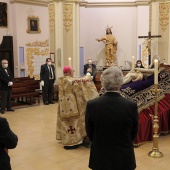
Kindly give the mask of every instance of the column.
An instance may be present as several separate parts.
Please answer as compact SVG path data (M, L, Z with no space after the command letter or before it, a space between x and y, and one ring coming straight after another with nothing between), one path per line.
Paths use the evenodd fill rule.
M159 39L158 43L159 45L158 49L159 51L158 50L159 55L161 58L161 63L169 63L170 65L170 58L169 60L170 56L169 49L170 44L169 39L170 41L170 29L169 25L170 19L169 20L170 16L170 11L169 13L170 7L170 2L168 3L169 2L165 3L167 2L163 3L159 3L159 34L163 36Z
M71 64L73 68L75 71L75 76L79 76L80 72L79 67L79 1L81 0L65 0L63 3L63 0L54 0L53 2L49 3L49 15L50 35L50 52L56 51L55 52L55 61L56 73L57 77L61 77L63 74L62 70L64 66L69 65L68 60L69 56L71 59Z
M75 70L75 76L79 76L80 75L79 64L79 1L81 0L66 0L64 4L63 5L63 41L64 47L63 45L64 53L64 64L67 65L69 64L68 61L69 56L71 59L71 64L72 68Z
M169 20L170 15L169 12L170 8L170 4L168 1L164 1L161 3L158 1L154 2L152 2L152 8L151 13L152 11L151 26L151 31L152 35L160 35L163 37L159 38L154 38L152 41L151 49L152 53L152 57L155 55L159 55L161 60L161 63L169 63L170 65L170 59L169 61L170 55L169 48L170 44L169 37L170 37Z

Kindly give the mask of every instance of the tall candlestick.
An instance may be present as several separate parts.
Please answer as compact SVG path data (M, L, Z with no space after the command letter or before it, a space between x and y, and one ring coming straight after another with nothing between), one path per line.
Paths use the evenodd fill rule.
M71 68L71 57L69 57L68 60L68 64Z
M154 84L158 84L158 60L155 59L154 62Z
M134 56L132 56L132 71L134 68L135 63Z

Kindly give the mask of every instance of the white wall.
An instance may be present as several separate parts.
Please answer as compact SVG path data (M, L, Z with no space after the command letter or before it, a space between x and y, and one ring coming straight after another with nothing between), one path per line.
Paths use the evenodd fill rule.
M127 60L131 61L131 57L134 56L137 60L138 56L137 49L138 35L146 34L147 36L149 29L149 18L148 20L149 9L147 5L142 7L115 7L87 8L81 7L80 10L80 46L85 48L85 60L90 57L94 60L99 60L98 65L105 65L103 58L105 58L104 43L95 41L96 38L99 38L105 35L105 31L104 27L111 26L113 26L112 33L116 38L118 42L117 61L119 66L123 66Z
M125 63L124 61L128 60L131 61L131 57L134 56L138 59L138 45L143 41L136 38L140 35L147 35L149 28L149 6L134 7L110 7L88 8L80 7L80 46L85 48L85 62L88 57L92 58L99 61L98 65L104 65L105 54L104 47L104 43L95 41L96 38L99 38L105 35L105 31L104 27L113 26L112 31L116 38L118 42L118 48L117 55L118 65L122 67ZM8 28L0 28L0 43L2 38L6 31L10 32L14 37L14 58L15 70L15 75L18 75L19 71L18 52L20 46L25 48L25 44L29 42L39 41L43 41L49 38L48 8L41 6L29 5L16 3L12 4L7 2L10 0L2 0L8 3L8 18L9 26ZM30 34L26 33L27 27L27 18L29 15L30 8L32 8L32 15L40 17L40 28L42 32L39 34Z
M0 43L2 40L2 36L5 35L6 32L8 32L13 36L14 54L14 59L15 77L17 77L18 76L20 71L19 52L19 47L25 47L25 44L31 42L40 41L44 41L48 39L49 39L49 19L48 8L43 6L39 6L22 4L16 3L12 4L8 3L8 22L9 24L8 28L5 28L1 29L0 27ZM39 17L41 33L35 34L30 34L25 31L28 29L28 24L27 19L29 15ZM4 0L4 2L8 2L8 0Z
M138 14L137 27L138 33L137 31L138 36L147 36L149 31L149 6L139 6L138 9ZM142 58L142 43L143 43L145 39L143 38L138 38L137 43L137 57L138 55L137 59L143 60L143 63L147 68L148 64L148 60L144 62L144 60ZM140 48L141 46L141 51L139 50Z
M112 31L112 33L116 38L118 42L118 48L117 55L118 65L124 65L124 61L127 60L131 60L131 57L137 55L136 45L137 41L137 8L135 7L131 7L97 8L82 8L84 7L80 8L80 46L84 47L85 49L85 58L86 56L85 62L88 57L92 57L94 59L92 60L97 60L99 61L99 65L103 65L105 64L103 60L104 57L105 59L104 45L101 41L100 43L94 40L97 38L99 38L105 35L106 30L103 28L108 26L106 25L113 26Z
M16 17L16 21L15 25L16 29L17 39L18 45L26 45L24 44L28 42L39 41L43 41L47 39L49 39L49 27L48 9L47 7L27 5L21 4L15 4ZM33 11L34 12L30 15L38 16L40 21L40 25L41 33L33 34L26 33L26 31L28 28L27 17L28 19L29 14L30 6Z
M14 7L15 5L16 22L14 23L15 35L15 41L14 39L16 49L15 53L18 57L18 53L19 47L25 47L25 44L29 42L42 41L49 39L49 26L48 28L49 22L48 13L48 9L47 7L27 5L21 4L15 4ZM30 9L32 10L31 15L38 17L39 17L39 28L41 29L41 33L34 34L30 34L25 31L28 29L28 24L27 19L29 15ZM20 65L19 60L18 63L16 60L15 65L16 70ZM26 50L25 52L25 58L26 56ZM18 68L18 72L20 71ZM17 58L16 55L15 58ZM17 48L16 46L17 43Z

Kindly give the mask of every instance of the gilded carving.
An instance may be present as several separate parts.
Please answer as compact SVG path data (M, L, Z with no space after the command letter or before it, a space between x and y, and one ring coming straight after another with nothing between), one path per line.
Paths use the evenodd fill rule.
M26 43L25 46L29 46L30 47L34 46L43 47L48 47L49 45L49 40L44 40L46 41L37 41L30 43Z
M70 29L72 25L72 19L73 15L72 17L73 9L73 5L71 4L64 4L63 7L63 20L66 32L68 32Z
M159 19L161 28L164 32L166 30L169 23L169 3L160 3L159 6L159 14L160 12Z
M51 31L55 29L55 5L54 4L50 4L48 7L49 11L49 23L50 29Z
M38 62L35 63L35 58L39 60L40 58L41 60L43 56L44 59L43 60L45 63L45 60L49 54L49 48L39 49L41 48L34 48L30 47L32 48L27 48L26 51L26 58L28 69L28 77L29 75L32 79L33 77L37 80L41 79L40 78L40 75L36 73L39 72L40 68L40 62L36 63ZM38 69L38 70L35 69L39 68Z
M148 55L149 57L148 48L148 44L146 39L142 44L142 62L144 67L148 67Z

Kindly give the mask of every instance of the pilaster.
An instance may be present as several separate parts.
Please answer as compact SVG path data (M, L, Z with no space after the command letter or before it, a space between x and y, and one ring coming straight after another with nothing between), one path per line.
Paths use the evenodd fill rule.
M55 53L55 59L56 73L57 77L59 77L63 75L63 74L62 70L64 66L69 65L69 63L68 58L71 58L71 66L75 71L75 76L79 76L79 71L80 73L79 66L79 0L68 0L64 1L56 0L55 2L51 1L48 6L49 6L49 14L50 40L50 51L51 53Z
M170 60L169 49L170 44L169 41L170 36L169 25L170 11L169 13L170 9L170 2L168 3L164 2L166 3L159 3L159 32L162 36L160 40L159 38L159 54L161 58L161 62L168 63L170 64Z
M79 63L79 0L67 0L63 5L63 39L64 57L64 64L67 65L69 64L68 59L69 58L71 58L71 66L75 71L75 76L79 76L80 72Z
M152 2L152 17L151 30L152 34L159 35L163 36L162 37L158 39L158 38L153 39L152 42L152 49L151 47L152 52L152 56L156 54L160 55L161 63L166 63L170 64L170 48L169 50L170 42L169 40L170 36L170 29L169 25L170 15L170 2L166 1L154 1L156 2Z

